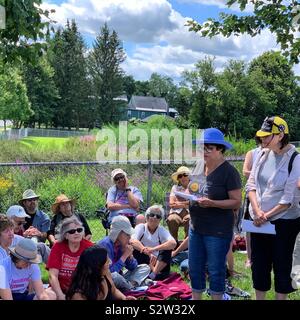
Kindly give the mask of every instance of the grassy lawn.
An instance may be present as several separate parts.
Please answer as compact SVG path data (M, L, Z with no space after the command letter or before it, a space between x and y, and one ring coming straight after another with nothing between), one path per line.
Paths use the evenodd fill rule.
M52 148L58 149L62 149L68 140L68 138L52 137L27 137L20 140L20 143L30 148L37 148L37 147L41 149L54 149Z
M251 272L251 268L245 268L245 262L247 257L245 253L237 251L234 254L234 258L235 270L241 274L238 278L231 279L231 284L251 294L251 300L255 300L255 292L252 286ZM93 235L93 242L97 241L101 239L105 236L105 231L100 223L98 219L94 219L88 221L90 227ZM299 290L289 295L289 300L300 300L300 290ZM48 274L43 265L41 267L42 272L42 276L43 282L48 283ZM272 290L268 292L267 297L268 300L274 300L274 291ZM172 271L180 273L178 266L172 266ZM180 238L183 239L183 230L184 229L180 228ZM232 296L232 300L243 300L243 298L233 297ZM206 301L211 298L205 295L203 297Z

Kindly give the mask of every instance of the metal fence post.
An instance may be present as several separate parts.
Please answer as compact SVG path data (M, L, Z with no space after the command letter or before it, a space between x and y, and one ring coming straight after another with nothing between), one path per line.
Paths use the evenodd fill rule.
M148 163L148 176L147 193L147 208L149 207L151 203L152 189L152 184L153 170L153 166L150 160Z

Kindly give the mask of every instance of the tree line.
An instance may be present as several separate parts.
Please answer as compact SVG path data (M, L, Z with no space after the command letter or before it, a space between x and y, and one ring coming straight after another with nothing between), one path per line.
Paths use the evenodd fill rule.
M148 81L137 81L130 75L125 74L121 67L126 57L121 41L115 31L108 28L107 24L101 27L91 49L87 49L82 36L79 32L75 21L68 21L65 27L54 31L51 36L45 37L45 50L41 50L34 62L24 56L17 60L9 59L0 61L0 118L13 120L15 127L28 126L41 126L61 128L92 128L109 123L117 123L126 112L126 105L115 98L125 93L128 100L134 95L165 97L170 107L176 108L180 115L176 120L178 126L183 128L192 127L202 128L214 126L235 137L248 139L252 137L266 115L279 115L285 118L289 124L293 140L300 140L300 135L297 131L300 124L299 110L300 96L299 80L295 75L288 60L278 52L267 52L247 64L241 60L231 60L224 66L222 71L216 71L214 59L208 57L196 63L193 71L183 71L182 80L178 85L172 78L154 72Z

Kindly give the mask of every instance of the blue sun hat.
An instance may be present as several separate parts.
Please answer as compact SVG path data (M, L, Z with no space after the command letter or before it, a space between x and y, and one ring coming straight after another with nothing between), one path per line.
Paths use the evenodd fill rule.
M201 139L195 142L197 144L215 144L222 145L227 149L231 149L234 147L230 143L224 140L224 135L219 129L215 128L208 128L203 131Z

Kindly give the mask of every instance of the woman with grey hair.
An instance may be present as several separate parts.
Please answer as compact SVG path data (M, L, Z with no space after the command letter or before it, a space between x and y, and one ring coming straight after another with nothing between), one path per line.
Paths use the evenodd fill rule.
M170 272L171 254L172 250L176 247L176 242L167 229L160 225L160 221L164 216L164 209L159 205L153 205L147 209L145 216L146 216L146 223L137 225L135 229L135 233L133 234L131 243L135 250L134 255L139 264L144 263L149 264L152 271L149 277L153 280L161 280L168 276Z
M58 240L54 245L52 249L48 260L47 267L49 271L49 281L52 288L55 292L58 300L65 300L65 294L68 289L71 282L72 274L76 267L81 254L86 248L90 247L94 244L88 240L84 239L84 228L81 222L74 216L63 220L59 229Z

